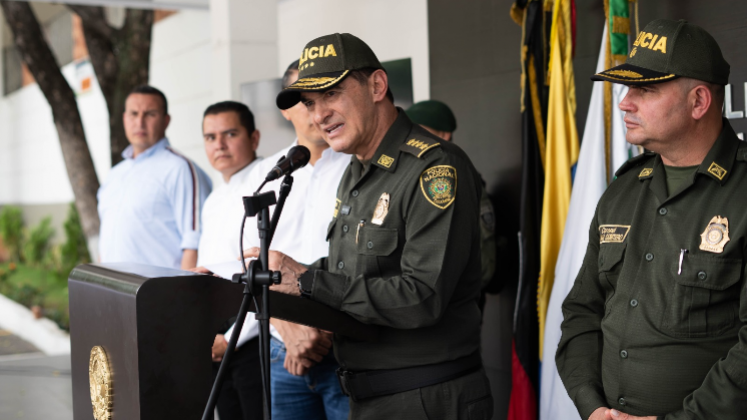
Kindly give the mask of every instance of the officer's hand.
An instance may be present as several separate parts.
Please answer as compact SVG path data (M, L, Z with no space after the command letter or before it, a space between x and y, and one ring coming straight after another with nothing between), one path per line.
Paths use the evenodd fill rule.
M283 253L276 251L269 251L268 259L270 271L281 271L282 281L280 285L271 285L271 290L300 297L300 291L298 285L298 278L305 272L309 270L305 267ZM244 252L244 258L258 258L260 249L256 246Z
M605 407L599 407L591 414L588 420L606 420L606 416L605 418L606 412L610 410L609 409Z
M225 339L225 336L222 334L218 334L215 338L212 349L212 358L213 362L220 362L222 359L227 349L228 343Z
M643 417L633 416L619 411L614 409L606 410L604 420L655 420L658 418L655 416L649 416Z
M199 267L195 267L187 270L195 273L205 274L209 274L212 275L213 273L206 268L201 266Z

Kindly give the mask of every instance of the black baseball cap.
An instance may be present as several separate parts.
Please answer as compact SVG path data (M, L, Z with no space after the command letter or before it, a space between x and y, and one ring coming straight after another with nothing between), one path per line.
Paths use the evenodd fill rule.
M375 54L367 44L353 35L346 33L336 33L320 37L308 43L304 49L299 60L299 77L297 81L281 91L277 96L276 103L279 108L284 110L292 107L300 101L300 93L326 90L340 83L349 75L350 71L369 68L378 69L384 69Z
M640 85L660 83L673 80L679 77L686 77L721 85L727 85L731 67L725 60L715 39L702 28L683 20L678 21L663 19L659 19L651 22L640 32L625 63L596 74L590 78L595 81L605 81L630 85Z

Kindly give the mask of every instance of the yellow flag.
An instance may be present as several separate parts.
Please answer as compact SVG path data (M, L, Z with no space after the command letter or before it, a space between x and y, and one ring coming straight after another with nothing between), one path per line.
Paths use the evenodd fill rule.
M541 224L540 269L538 289L538 309L540 332L540 359L542 359L543 340L546 314L554 279L555 267L562 240L571 194L571 171L578 158L579 150L579 142L575 119L576 102L572 54L571 0L555 0L554 5L550 39L549 92L546 148L545 181Z

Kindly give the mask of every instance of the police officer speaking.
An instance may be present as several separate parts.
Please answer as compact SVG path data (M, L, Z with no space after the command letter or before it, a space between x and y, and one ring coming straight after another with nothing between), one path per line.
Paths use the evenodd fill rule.
M661 20L650 22L640 34L625 64L599 73L592 78L630 85L630 91L618 107L626 113L627 141L652 151L626 162L600 200L590 229L587 253L577 279L563 306L562 336L556 356L558 370L568 392L583 419L722 420L743 419L747 410L747 295L745 288L745 263L747 259L747 216L745 194L747 187L747 145L738 139L728 121L720 116L730 69L715 39L702 28L683 21Z
M301 55L298 80L278 94L277 105L284 110L302 101L333 150L353 155L349 166L342 177L328 231L330 254L307 268L279 252L270 252L270 269L282 272L282 283L272 289L290 294L304 296L347 313L362 322L381 326L379 339L374 343L361 342L334 335L334 350L341 367L338 374L345 392L350 396L350 417L356 419L491 419L494 406L479 352L480 338L480 313L477 302L480 286L479 177L466 154L452 143L442 141L408 119L404 111L394 106L386 72L371 49L361 40L350 34L331 34L309 42ZM246 251L249 257L257 256L258 248Z

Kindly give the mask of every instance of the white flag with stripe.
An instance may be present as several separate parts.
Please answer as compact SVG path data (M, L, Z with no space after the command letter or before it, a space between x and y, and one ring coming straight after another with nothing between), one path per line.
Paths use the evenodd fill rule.
M588 230L600 198L607 186L607 172L605 152L604 83L594 82L593 89L577 166L565 228L555 272L555 279L548 308L545 330L541 379L540 402L540 420L581 420L579 415L558 374L554 358L561 335L560 326L563 318L561 310L562 303L569 292L581 267L588 243ZM624 113L620 111L618 105L628 91L625 85L613 84L612 110L611 157L610 180L617 168L630 158L637 154L637 149L625 141ZM605 25L596 72L605 71L605 45L607 34L607 25Z

